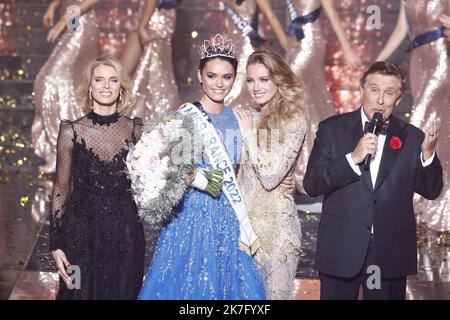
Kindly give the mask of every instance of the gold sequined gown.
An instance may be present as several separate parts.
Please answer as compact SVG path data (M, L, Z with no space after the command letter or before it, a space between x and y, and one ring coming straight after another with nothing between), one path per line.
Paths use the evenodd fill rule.
M82 116L80 97L77 97L77 92L84 80L84 71L97 55L97 49L98 31L95 12L93 9L80 16L79 24L75 30L66 29L59 39L50 56L38 73L34 83L34 95L35 115L32 127L32 140L35 153L47 162L39 169L46 173L54 172L56 163L56 145L60 121L63 119L74 120ZM67 7L82 2L74 0L66 0L61 2L61 13L65 12Z
M313 146L318 123L322 120L327 118L335 114L331 96L326 82L325 69L326 41L323 34L322 27L322 20L325 13L322 11L318 19L312 23L302 25L305 38L299 42L295 37L288 36L288 47L286 55L286 59L290 67L304 85L305 104L308 109L310 117L310 121L301 154L297 164L295 175L297 188L300 192L304 192L303 185L303 178L305 173L308 160ZM321 6L320 0L292 0L293 3L299 16L307 15ZM287 17L287 26L291 23L288 15Z
M172 35L175 29L176 15L176 9L160 9L156 8L148 24L148 32L152 40L145 46L143 54L132 79L132 90L136 97L136 103L130 114L133 117L141 117L144 123L156 118L160 114L176 110L179 106L180 102L177 85L175 81L172 60Z
M301 244L301 229L300 222L292 194L284 192L279 185L286 175L293 170L295 161L301 147L307 128L304 119L297 117L291 119L283 126L286 130L284 143L271 146L269 150L262 144L256 148L256 131L243 131L244 150L240 174L238 178L249 214L250 221L259 239L261 246L255 255L255 259L262 272L267 299L276 300L292 299L295 288L294 282L300 254ZM257 122L257 114L254 121Z
M225 35L227 39L231 39L236 44L237 48L236 52L238 61L238 67L235 81L232 89L226 98L226 104L231 106L233 108L249 108L252 104L251 99L247 91L246 82L246 66L248 57L254 50L251 44L249 37L244 35L236 26L227 13L226 12L225 28L226 26ZM225 0L224 3L231 8L243 19L249 24L250 24L257 8L256 0L245 0L241 5L237 5L235 0Z
M441 194L437 199L432 201L416 196L415 209L420 216L421 221L425 221L431 229L438 231L450 231L450 120L450 62L448 50L448 43L443 37L435 41L416 48L411 51L410 64L410 84L414 102L412 110L411 123L423 130L429 120L437 117L441 119L441 124L437 150L438 155L444 170L444 188ZM415 0L404 2L407 19L412 38L429 31L436 29L442 25L438 19L441 14L449 14L448 1L439 1Z

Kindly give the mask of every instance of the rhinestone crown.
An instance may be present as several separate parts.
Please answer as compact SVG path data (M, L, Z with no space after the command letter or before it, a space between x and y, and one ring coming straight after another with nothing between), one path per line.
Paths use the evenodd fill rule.
M200 46L199 51L200 59L203 59L211 57L222 56L232 58L236 58L236 46L231 39L226 40L219 34L217 34L212 41L208 40L204 40L204 45Z

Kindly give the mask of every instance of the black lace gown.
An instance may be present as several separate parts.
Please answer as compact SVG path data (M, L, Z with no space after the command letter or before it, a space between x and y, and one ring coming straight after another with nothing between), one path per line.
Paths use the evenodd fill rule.
M57 146L57 174L52 195L50 245L51 250L61 249L65 253L69 263L80 267L81 289L69 289L60 277L58 299L136 299L142 284L144 266L145 244L143 228L138 216L135 204L132 197L130 182L125 172L126 168L127 144L136 141L140 135L141 124L140 119L132 119L116 114L103 117L92 112L75 122L61 121Z

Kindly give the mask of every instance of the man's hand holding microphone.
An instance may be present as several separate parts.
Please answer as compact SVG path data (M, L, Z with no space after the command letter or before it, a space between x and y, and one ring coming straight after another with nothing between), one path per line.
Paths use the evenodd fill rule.
M364 162L364 169L369 170L371 158L374 157L377 151L378 139L377 135L383 123L383 118L381 113L377 112L373 114L373 118L370 124L369 129L365 134L359 141L357 145L351 154L351 157L354 163L357 164Z

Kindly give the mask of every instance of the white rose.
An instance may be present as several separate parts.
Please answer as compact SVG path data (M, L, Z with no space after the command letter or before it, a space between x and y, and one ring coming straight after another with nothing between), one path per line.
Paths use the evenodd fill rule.
M135 148L133 152L133 156L136 158L138 158L142 156L142 155L145 151L145 146L143 142L138 142L135 146Z

